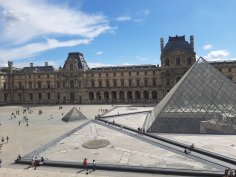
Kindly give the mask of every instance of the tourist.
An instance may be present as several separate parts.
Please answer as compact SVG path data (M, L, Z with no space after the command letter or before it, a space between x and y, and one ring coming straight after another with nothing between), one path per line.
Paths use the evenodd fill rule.
M86 174L88 174L88 162L86 158L85 158L83 162L84 171L85 170L86 170Z
M3 148L3 144L0 144L0 152L2 152Z
M97 170L96 169L96 163L94 159L93 161L93 171Z
M9 139L8 135L6 138L8 144Z
M234 169L229 169L229 175L227 176L232 177L234 177L234 174L232 173L234 173L233 170Z
M228 169L225 169L224 176L222 177L228 177Z
M21 122L20 120L18 123L18 126L20 126Z
M184 152L186 155L190 154L191 152L189 149L185 149Z
M21 160L21 158L22 158L20 154L18 155L16 160L19 161L17 160Z
M234 177L236 177L236 170L234 170Z
M0 169L1 167L2 160L0 158Z
M2 144L4 144L4 139L5 141L4 137L1 138Z

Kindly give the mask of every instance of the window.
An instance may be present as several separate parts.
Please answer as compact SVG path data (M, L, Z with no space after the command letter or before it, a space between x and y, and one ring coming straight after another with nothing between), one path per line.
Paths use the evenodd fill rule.
M50 100L51 98L50 93L47 93L47 99Z
M40 75L38 75L38 78L40 78Z
M102 81L99 81L99 87L102 87Z
M43 99L42 98L42 94L40 93L38 93L39 100Z
M229 66L228 71L229 72L231 72L231 68Z
M114 76L116 76L116 73L113 73Z
M180 58L176 58L176 65L180 65Z
M73 71L73 64L70 64L70 71Z
M109 87L109 80L107 80L106 83L106 87Z
M145 75L147 75L147 72L145 70Z
M107 78L108 77L108 73L106 73Z
M148 81L149 80L145 79L145 87L149 86L148 85Z
M188 57L187 60L187 65L191 65L192 64L191 57Z
M79 81L79 87L81 87L81 81Z
M29 75L29 78L31 78L31 75Z
M3 83L3 87L5 91L6 89L6 83Z
M47 74L47 78L49 78L49 74Z
M169 86L170 84L170 80L168 79L166 79L166 85Z
M129 72L129 76L131 76L131 72Z
M114 87L118 86L117 85L117 81L115 79L114 81Z
M121 76L123 76L123 72L121 72Z
M169 61L168 57L165 61L165 65L168 66L169 66Z
M124 87L124 80L121 80L121 87Z
M153 79L153 86L156 86L156 79Z
M138 80L136 82L138 87L139 85L140 87L140 80Z
M222 72L222 70L223 69L219 68L219 71Z
M91 82L91 86L94 87L95 85L95 81L93 79Z
M133 81L129 80L129 86L132 86L132 82Z
M47 88L50 88L50 82L47 82Z
M138 75L136 76L139 76L139 72L135 73Z
M57 99L60 100L60 93L58 91L57 95Z
M32 89L32 84L33 83L29 82L29 89Z
M60 88L60 83L61 82L57 81L57 88Z
M155 75L155 71L153 71L153 75Z
M99 73L99 77L101 77L101 73Z
M94 77L94 75L95 74L91 73L91 77Z

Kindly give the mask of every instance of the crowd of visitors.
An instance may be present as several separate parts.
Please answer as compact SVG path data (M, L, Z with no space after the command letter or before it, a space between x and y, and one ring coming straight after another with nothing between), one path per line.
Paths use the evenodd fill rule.
M230 169L225 169L225 173L223 177L236 177L236 170Z

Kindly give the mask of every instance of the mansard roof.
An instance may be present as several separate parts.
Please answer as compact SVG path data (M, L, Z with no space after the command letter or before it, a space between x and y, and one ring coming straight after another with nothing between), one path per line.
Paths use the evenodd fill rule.
M77 61L77 65L78 69L86 70L90 69L89 68L86 62L82 53L78 52L70 52L68 55L67 60L66 60L64 65L63 68L64 69L66 68L66 64L69 60L73 60L73 59Z
M20 70L20 71L27 72L50 72L54 71L54 70L53 66L34 66L32 67L25 67Z
M169 37L169 39L167 43L164 48L163 53L169 53L177 49L180 49L191 52L194 52L194 50L189 43L189 41L188 43L185 39L185 36L177 36L177 35L174 37Z
M129 69L143 69L148 68L146 69L151 68L155 68L159 67L159 65L155 66L157 65L145 64L147 65L126 65L110 66L103 66L99 67L91 68L91 70L114 70Z

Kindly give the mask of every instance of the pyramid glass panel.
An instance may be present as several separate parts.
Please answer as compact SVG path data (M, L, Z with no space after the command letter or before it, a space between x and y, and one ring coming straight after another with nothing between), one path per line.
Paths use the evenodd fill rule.
M236 134L236 84L234 83L211 65L203 58L199 58L193 66L186 73L159 104L155 107L150 115L148 120L145 125L147 131L155 133L160 132L165 133L204 133L227 134Z

